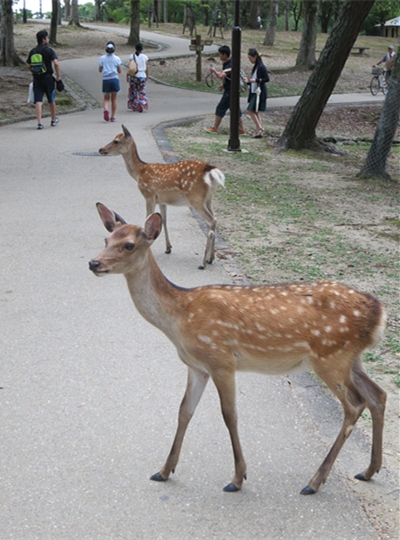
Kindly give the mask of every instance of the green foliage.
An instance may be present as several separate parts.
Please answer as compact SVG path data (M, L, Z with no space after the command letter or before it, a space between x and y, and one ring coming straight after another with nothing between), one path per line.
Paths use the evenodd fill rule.
M373 6L364 24L364 31L366 35L383 35L383 26L385 22L400 15L400 0L377 0Z
M94 18L94 3L90 2L88 2L82 5L80 3L78 6L79 17L93 20Z

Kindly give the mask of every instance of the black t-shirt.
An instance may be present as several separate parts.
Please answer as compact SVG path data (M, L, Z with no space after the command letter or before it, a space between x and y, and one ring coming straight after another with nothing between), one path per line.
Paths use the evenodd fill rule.
M231 71L226 72L226 76L223 81L223 87L225 91L230 92L231 86ZM223 64L223 70L231 69L231 58L224 63Z
M34 77L41 77L53 74L52 61L58 58L54 50L50 47L44 44L38 46L31 50L26 61L30 66L31 62L30 61L33 54L37 54L38 53L42 55L44 63L46 67L46 72L42 74L36 75L34 73Z

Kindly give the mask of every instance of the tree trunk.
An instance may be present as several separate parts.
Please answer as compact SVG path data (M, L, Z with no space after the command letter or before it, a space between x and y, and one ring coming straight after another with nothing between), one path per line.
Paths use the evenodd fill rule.
M254 29L258 29L259 25L257 20L259 13L259 2L258 0L254 0L250 2L249 21L249 28Z
M202 16L202 25L208 27L209 25L209 21L211 9L208 0L202 0L201 2Z
M274 45L276 29L277 25L277 20L278 0L270 0L270 9L268 26L265 35L263 44L267 46L272 46Z
M289 25L290 7L290 0L285 0L284 11L284 31L289 31Z
M347 0L330 34L316 66L310 77L306 86L291 116L277 145L278 150L310 148L318 145L315 130L321 115L338 79L364 22L375 0L360 0L356 2Z
M72 0L71 7L71 17L69 23L71 25L80 26L78 6L78 0Z
M399 45L394 68L390 79L388 91L383 107L379 122L375 132L373 141L368 153L366 160L358 176L366 178L382 178L392 180L386 169L387 159L389 155L399 120L400 112L400 47Z
M101 6L102 0L95 0L94 9L94 20L97 21L101 21Z
M2 0L1 5L2 9L2 13L0 41L0 45L1 49L0 54L0 65L12 67L19 65L22 61L19 57L15 49L13 27L14 25L12 8L13 4L12 0Z
M59 5L59 1L57 0L52 0L52 14L50 28L50 34L49 36L50 44L55 45L56 45L58 17L58 11L60 7Z
M65 10L65 20L69 22L71 10L70 4L70 0L64 0Z
M291 6L291 10L293 15L294 23L294 31L298 32L298 27L299 23L302 13L303 3L298 3L294 2Z
M140 41L139 35L140 33L140 0L131 0L130 4L131 4L130 32L128 39L128 44L133 47Z
M168 22L168 0L163 0L163 22L166 23Z
M296 61L296 68L303 71L309 70L314 68L316 64L316 42L317 32L318 16L319 0L304 0L303 5L304 17L304 21L301 41L298 54Z

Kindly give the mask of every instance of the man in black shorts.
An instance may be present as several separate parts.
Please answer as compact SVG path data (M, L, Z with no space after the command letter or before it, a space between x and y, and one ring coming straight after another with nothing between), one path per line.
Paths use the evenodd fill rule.
M215 114L215 118L213 127L205 128L206 131L210 133L218 133L218 129L227 111L230 107L231 79L231 52L229 46L223 45L218 50L220 59L223 64L223 69L221 72L217 71L214 67L210 67L210 71L214 73L222 82L223 94L220 101L217 106ZM239 134L245 134L242 118L242 113L239 107Z
M55 92L55 84L53 74L53 64L56 74L56 80L60 82L60 72L59 63L55 51L48 46L49 42L48 32L45 30L41 30L36 35L38 45L30 51L26 62L33 75L33 84L36 113L38 124L37 129L43 129L42 118L43 96L46 95L51 115L51 126L56 126L59 120L56 116L56 105L54 100ZM42 54L43 64L43 72L37 73L32 70L32 64L31 59L34 54Z

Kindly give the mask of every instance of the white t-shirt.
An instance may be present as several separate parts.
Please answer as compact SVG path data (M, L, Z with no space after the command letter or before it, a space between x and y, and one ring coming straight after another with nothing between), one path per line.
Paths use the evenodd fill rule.
M131 54L129 58L129 60L134 59L137 65L138 70L135 77L139 77L146 78L146 65L148 61L148 57L144 54L142 52L139 56L135 54Z

